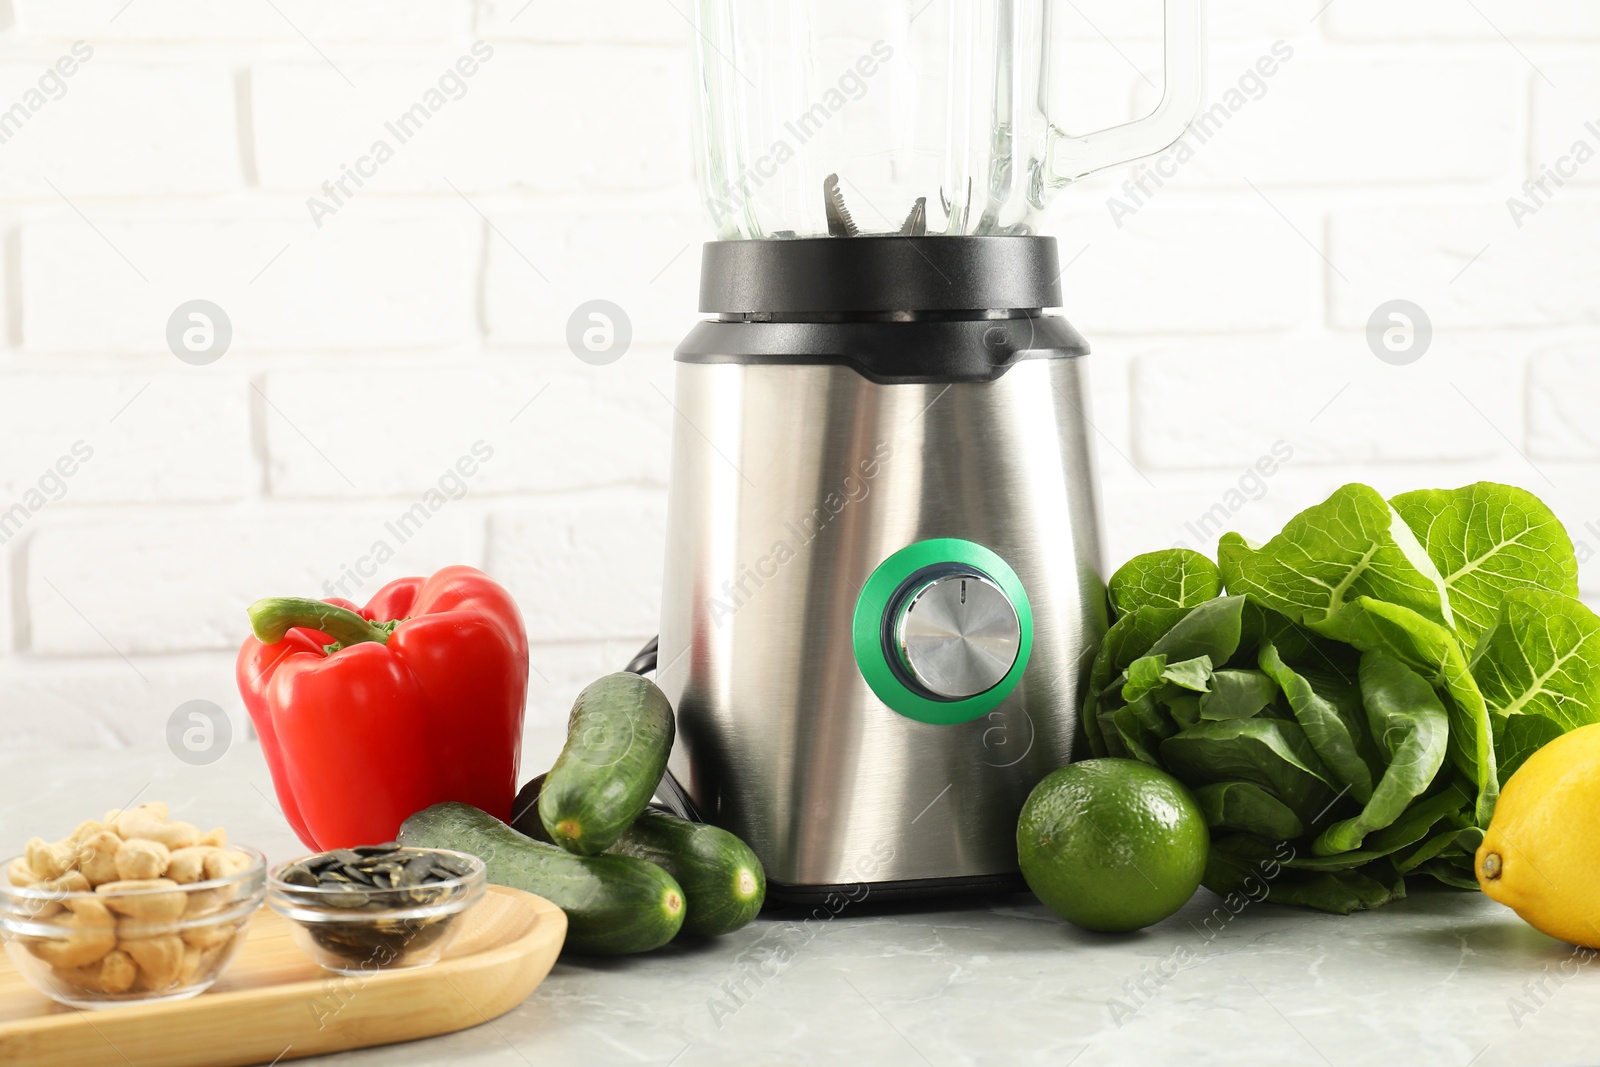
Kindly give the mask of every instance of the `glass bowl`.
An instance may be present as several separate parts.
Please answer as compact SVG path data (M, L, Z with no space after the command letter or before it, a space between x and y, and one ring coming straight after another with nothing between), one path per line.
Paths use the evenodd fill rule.
M228 849L248 856L249 867L228 877L174 886L112 891L52 891L10 885L0 879L0 928L10 960L32 985L49 998L76 1008L95 1009L192 997L212 986L242 943L247 925L265 897L266 858L254 849L230 844Z
M469 867L466 875L410 887L382 888L363 886L308 886L286 882L282 876L291 868L329 854L315 854L275 866L268 876L268 904L274 911L290 920L292 936L298 945L322 967L339 974L360 976L374 971L422 967L435 963L460 931L459 917L486 893L486 870L482 859L464 852L407 847L409 851L452 857Z

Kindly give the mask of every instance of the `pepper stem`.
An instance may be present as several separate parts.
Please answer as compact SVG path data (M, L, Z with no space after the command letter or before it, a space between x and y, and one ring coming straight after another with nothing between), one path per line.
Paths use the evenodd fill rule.
M264 644L272 645L281 641L291 628L304 628L327 634L341 647L368 642L386 644L393 626L373 622L350 610L320 601L306 598L266 598L252 604L248 611L255 636Z

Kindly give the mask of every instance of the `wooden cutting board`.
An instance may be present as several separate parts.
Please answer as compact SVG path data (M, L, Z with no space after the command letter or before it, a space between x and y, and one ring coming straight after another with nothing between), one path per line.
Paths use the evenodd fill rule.
M566 915L546 899L513 889L491 885L483 899L460 919L465 926L442 960L430 967L346 978L321 969L291 941L288 921L265 909L257 913L240 951L213 989L189 1000L88 1012L59 1005L35 991L7 960L0 960L0 1064L33 1067L102 1067L111 1063L143 1067L243 1067L433 1036L477 1026L507 1012L528 997L550 971L565 939Z

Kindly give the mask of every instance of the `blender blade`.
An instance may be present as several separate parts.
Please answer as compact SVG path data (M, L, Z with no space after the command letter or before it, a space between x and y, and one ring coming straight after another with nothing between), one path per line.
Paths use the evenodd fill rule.
M901 236L925 236L927 231L926 206L926 197L919 197L908 215L899 232Z
M845 202L837 173L826 176L823 185L826 215L830 237L853 237L861 234ZM927 236L926 197L919 197L897 233L901 236Z
M859 231L844 201L837 174L829 174L823 182L828 229L831 236L857 236Z

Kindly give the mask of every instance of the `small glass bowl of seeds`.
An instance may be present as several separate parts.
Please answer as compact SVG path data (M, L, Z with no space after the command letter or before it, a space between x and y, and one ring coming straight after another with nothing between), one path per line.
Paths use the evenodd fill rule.
M327 970L356 977L381 970L423 967L435 963L460 931L460 918L486 891L486 867L479 857L456 851L407 847L389 843L324 852L275 866L268 875L268 904L276 912L291 921L291 931L298 945Z

